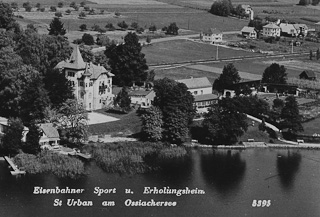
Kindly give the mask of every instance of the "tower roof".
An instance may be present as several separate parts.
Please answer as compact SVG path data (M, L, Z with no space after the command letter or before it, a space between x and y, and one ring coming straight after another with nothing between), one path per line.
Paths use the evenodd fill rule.
M85 69L86 67L86 65L82 57L80 52L79 47L77 44L74 48L73 46L73 51L70 57L67 61L63 61L57 64L56 68L64 68L77 69L77 70L81 69Z

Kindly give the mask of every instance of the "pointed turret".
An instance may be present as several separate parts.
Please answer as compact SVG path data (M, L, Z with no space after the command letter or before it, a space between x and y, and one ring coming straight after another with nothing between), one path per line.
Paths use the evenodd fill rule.
M76 45L73 50L73 51L69 60L69 63L72 64L73 67L77 69L82 69L86 67L86 65L82 57L80 52L79 47L80 46Z

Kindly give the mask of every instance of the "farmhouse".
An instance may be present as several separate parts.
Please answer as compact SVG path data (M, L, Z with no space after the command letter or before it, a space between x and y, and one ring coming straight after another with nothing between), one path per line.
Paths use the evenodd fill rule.
M264 26L263 27L263 36L268 37L280 37L281 29L280 27L273 23L270 23Z
M155 97L155 93L154 90L145 88L137 88L139 89L134 89L129 91L128 95L129 95L131 100L131 104L138 105L142 108L146 108L150 107L153 103Z
M243 37L252 39L256 39L257 37L257 33L255 29L253 28L255 27L250 27L246 26L242 28L241 32Z
M254 12L251 6L249 5L242 5L240 6L244 9L246 14L249 15L250 20L253 20L254 14Z
M293 24L283 23L280 24L281 31L281 35L285 36L289 36L294 37L298 35L298 33L296 29Z
M302 35L303 36L307 36L308 32L308 28L306 24L293 24L293 25L296 30L298 34L298 36Z
M300 79L312 80L316 80L316 76L314 72L315 71L308 70L306 70L302 72L299 76Z
M82 103L86 110L93 110L100 109L112 103L114 95L112 93L112 78L114 75L107 70L102 66L84 62L77 45L73 50L73 52L69 60L59 62L55 67L61 70L65 75L68 79L70 83L74 88L74 94L78 102Z
M3 117L0 117L0 142L2 137L5 134L6 130L10 127L8 121L8 119ZM22 134L23 134L22 141L25 142L26 142L26 136L29 131L29 128L28 128L24 126L24 128Z
M54 128L52 123L42 123L44 124L40 124L39 127L41 131L41 136L39 142L40 146L44 145L48 145L52 146L57 145L59 144L59 140L60 140L58 131L55 127Z
M194 97L195 101L195 106L197 109L197 111L201 111L199 109L208 107L212 104L216 104L218 100L218 96L212 93L212 85L208 79L207 77L195 78L192 77L188 79L177 80L177 82L182 83L184 83L187 87L189 92L191 92Z
M200 35L200 40L204 41L205 42L209 42L213 44L215 43L219 43L222 42L223 33L219 30L215 29L210 28L212 29L210 29L206 31L201 32Z

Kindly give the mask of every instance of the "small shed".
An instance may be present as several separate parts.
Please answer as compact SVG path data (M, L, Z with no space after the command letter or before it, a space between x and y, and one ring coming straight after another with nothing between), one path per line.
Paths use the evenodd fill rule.
M302 72L299 76L300 79L312 80L316 80L316 76L314 71L308 70L306 70Z

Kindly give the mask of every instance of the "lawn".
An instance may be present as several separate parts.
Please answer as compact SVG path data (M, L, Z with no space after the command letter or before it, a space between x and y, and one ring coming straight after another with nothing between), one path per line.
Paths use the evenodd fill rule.
M213 45L206 43L194 42L186 40L177 40L173 41L169 41L160 43L153 44L149 46L143 48L142 51L146 56L147 62L148 64L169 63L173 63L177 62L197 60L214 59L216 56L217 51L217 47ZM229 48L219 47L218 51L218 57L221 58L233 57L250 56L260 55L260 54L247 51L240 50L236 50Z
M306 122L302 124L304 129L304 133L303 131L302 134L307 135L313 135L315 133L320 134L320 127L319 129L320 123L320 118L316 118L316 119Z
M141 130L141 123L140 119L135 111L133 111L127 114L121 114L123 115L118 114L106 113L100 110L100 113L102 113L106 115L115 117L120 119L121 120L111 122L98 124L90 125L89 128L89 133L93 135L101 135L112 134L110 135L119 134L120 131L121 132L125 134L132 134L139 133Z

